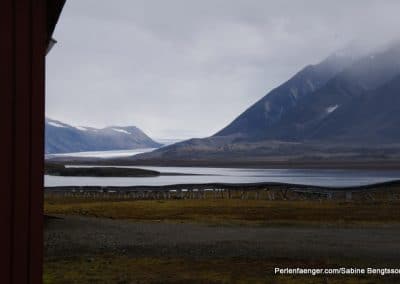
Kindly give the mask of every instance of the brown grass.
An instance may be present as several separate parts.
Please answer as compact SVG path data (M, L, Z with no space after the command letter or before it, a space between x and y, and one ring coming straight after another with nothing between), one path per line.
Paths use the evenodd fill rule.
M199 222L211 224L258 225L278 224L285 225L347 225L351 226L355 224L370 225L393 223L400 223L400 202L368 201L361 202L317 201L281 201L226 199L186 200L144 200L140 201L130 200L96 200L70 197L66 198L45 198L45 214L55 214L78 215L139 221L190 222ZM371 276L281 276L272 274L274 267L307 267L311 268L328 267L338 268L340 261L314 260L306 259L301 261L290 259L231 259L159 258L147 257L135 258L122 255L92 255L70 258L45 259L44 283L50 284L55 283L60 284L73 283L77 284L90 283L253 283L308 283L312 284L323 283L333 284L346 283L397 283L397 279L387 276L383 277ZM340 265L363 268L366 260L352 260L352 263L341 263Z
M358 202L320 201L281 201L226 199L207 200L171 200L159 201L155 200L127 201L106 200L98 201L88 199L66 198L45 198L45 214L51 214L80 215L116 219L123 219L141 221L200 222L214 224L247 224L292 224L296 225L303 224L375 224L400 223L400 202L368 201Z
M131 258L124 256L102 256L82 257L71 259L66 259L46 262L45 266L44 283L50 284L55 283L60 284L73 283L77 284L90 283L205 283L306 283L314 284L321 283L337 284L342 283L396 283L394 277L356 276L313 276L309 275L283 276L274 274L274 268L279 267L283 268L288 267L316 268L325 267L338 267L337 265L320 261L297 261L281 259L268 260L260 259L256 260L240 259L221 259L203 260L159 258Z

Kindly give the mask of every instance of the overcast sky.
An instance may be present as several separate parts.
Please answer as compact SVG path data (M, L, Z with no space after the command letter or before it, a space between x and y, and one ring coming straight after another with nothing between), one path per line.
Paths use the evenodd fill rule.
M114 125L135 125L154 138L184 138L209 136L224 127L238 115L272 89L288 79L305 65L317 63L333 52L355 41L360 42L365 46L379 45L394 38L400 26L400 0L359 0L327 1L319 0L297 1L238 0L68 0L53 37L59 42L47 57L47 92L46 115L70 124L100 127Z

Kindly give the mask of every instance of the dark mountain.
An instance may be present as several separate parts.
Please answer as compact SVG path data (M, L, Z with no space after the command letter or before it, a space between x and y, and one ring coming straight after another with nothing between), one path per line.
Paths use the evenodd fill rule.
M214 136L239 135L251 141L258 140L269 140L298 141L312 139L315 128L318 128L320 123L336 110L369 91L374 89L389 81L398 74L400 74L400 46L396 45L376 55L369 55L353 62L344 56L332 56L318 65L307 67L281 86L271 92L242 114L224 129L219 132Z
M45 131L45 150L46 154L63 153L86 151L121 150L126 149L153 148L162 146L150 138L138 128L133 126L123 127L114 126L101 129L98 129L90 127L75 127L52 119L46 118Z
M309 138L315 140L324 140L346 142L365 141L376 144L387 143L395 144L400 142L400 133L399 129L400 123L400 74L388 82L381 86L354 99L349 103L338 109L318 125L311 133Z
M398 129L400 122L400 44L396 43L378 52L354 59L350 56L340 55L333 55L319 64L306 67L289 80L272 91L244 112L225 128L209 138L201 139L193 139L163 148L153 152L137 156L135 160L155 160L160 159L178 161L222 159L267 159L278 156L283 159L300 158L305 156L324 157L335 155L366 157L368 153L385 156L393 152L393 148L400 148L400 133Z
M310 65L306 67L289 80L273 90L252 106L243 113L225 128L218 132L213 136L227 136L231 135L240 136L256 140L270 138L275 138L272 129L282 121L286 120L292 115L292 110L294 109L311 94L318 90L353 61L353 57L345 55L332 55L322 62L316 65Z

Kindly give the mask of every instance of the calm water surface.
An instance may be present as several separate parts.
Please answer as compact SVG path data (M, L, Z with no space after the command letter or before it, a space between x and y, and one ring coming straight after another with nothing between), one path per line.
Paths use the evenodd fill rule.
M192 183L190 184L213 183L244 183L277 182L335 187L353 186L370 184L387 181L400 179L400 171L349 170L287 169L259 169L237 168L219 168L197 167L162 167L134 166L124 168L139 168L153 170L166 173L173 173L196 174L198 175L176 176L164 176L135 178L129 177L73 177L45 176L45 187L62 186L132 186L145 185L154 186Z

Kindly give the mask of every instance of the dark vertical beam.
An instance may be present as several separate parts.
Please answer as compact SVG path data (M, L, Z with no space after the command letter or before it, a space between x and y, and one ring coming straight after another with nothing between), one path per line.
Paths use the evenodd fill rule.
M43 142L44 108L44 73L46 39L45 12L46 0L0 0L0 125L2 157L0 161L1 196L0 201L0 224L1 228L0 241L0 283L42 283L43 213L42 193L43 183Z
M1 0L0 5L0 75L0 133L2 133L1 143L3 151L0 161L0 176L2 183L0 189L1 193L0 206L0 225L2 232L0 235L0 273L2 283L10 283L11 279L11 251L12 229L11 225L12 215L12 192L13 186L12 171L13 159L12 155L13 149L13 134L12 120L13 112L11 107L13 102L14 88L14 9L12 0Z
M30 207L29 248L29 275L30 283L42 283L43 243L43 196L44 144L45 105L45 60L47 35L46 32L46 2L43 0L37 1L32 1L32 20L31 24L32 42L32 61L31 72L32 92L30 125L31 133L31 165L30 178L31 182L30 201Z
M31 115L32 77L32 57L31 48L32 44L31 25L31 0L15 0L15 89L14 102L13 106L14 110L13 118L14 124L14 180L15 184L13 192L13 236L12 279L12 283L28 283L28 269L29 265L28 258L29 243L30 199L29 201L30 191L31 153L30 151L31 139L30 119Z

